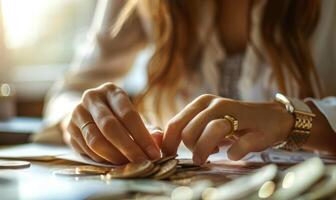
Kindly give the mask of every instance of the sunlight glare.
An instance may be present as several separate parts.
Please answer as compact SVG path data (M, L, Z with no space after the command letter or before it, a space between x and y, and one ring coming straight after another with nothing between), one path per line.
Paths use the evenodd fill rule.
M30 45L34 43L39 37L45 27L41 27L41 21L49 19L45 19L48 12L52 10L51 8L60 4L60 3L64 3L64 0L51 1L41 0L2 0L2 10L4 22L5 36L6 40L6 44L8 48L18 48Z

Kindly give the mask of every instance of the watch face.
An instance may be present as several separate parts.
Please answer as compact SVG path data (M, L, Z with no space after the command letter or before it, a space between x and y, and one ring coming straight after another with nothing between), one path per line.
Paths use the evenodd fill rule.
M288 98L280 93L277 93L276 96L276 101L280 102L280 103L284 104L287 111L292 113L294 112L294 108L292 104L291 103Z
M295 108L290 104L286 104L286 108L289 112L293 113Z

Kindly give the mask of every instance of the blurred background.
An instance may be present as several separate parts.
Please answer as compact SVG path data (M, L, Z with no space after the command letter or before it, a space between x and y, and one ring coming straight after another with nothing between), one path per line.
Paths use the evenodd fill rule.
M1 97L0 101L9 101L3 96L11 96L11 100L14 104L14 110L8 112L15 113L16 116L35 117L41 117L44 97L48 89L56 78L62 75L62 73L69 65L76 50L80 49L86 39L86 34L90 26L97 0L59 0L55 1L37 0L0 0L0 89ZM4 109L8 109L9 105L2 103L6 108L0 108L0 112L5 113Z

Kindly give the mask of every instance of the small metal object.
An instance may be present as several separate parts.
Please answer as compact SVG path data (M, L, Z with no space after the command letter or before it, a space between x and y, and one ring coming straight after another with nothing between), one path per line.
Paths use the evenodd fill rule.
M79 128L83 131L83 129L87 126L91 124L96 124L92 121L89 121L85 123Z
M78 169L74 168L69 168L65 169L62 169L54 171L53 174L59 176L69 176L73 177L84 176L88 176L97 175L95 174L90 174L82 172L81 173Z
M159 167L161 167L159 171L155 174L153 176L154 179L165 179L169 177L175 173L178 162L176 159L174 159L166 162Z
M134 163L130 163L122 167L111 169L111 171L107 173L107 176L111 178L136 178L141 177L141 175L145 174L152 170L154 168L154 164L150 161L142 161L144 162Z
M100 175L108 173L111 169L112 168L100 167L88 165L84 165L86 166L80 166L76 167L76 170L81 173L84 173L96 175Z
M176 155L172 155L174 156L169 156L163 157L153 161L154 164L161 164L173 159L174 159L178 156Z
M18 169L29 168L31 165L31 163L26 161L20 161L4 160L0 160L0 169Z
M224 138L229 138L234 135L234 134L238 129L239 124L237 119L234 117L230 115L225 115L224 118L225 119L229 121L231 125L231 128L230 133Z
M148 178L155 174L160 170L160 166L156 166L154 167L149 171L148 172L141 175L140 177L143 178Z

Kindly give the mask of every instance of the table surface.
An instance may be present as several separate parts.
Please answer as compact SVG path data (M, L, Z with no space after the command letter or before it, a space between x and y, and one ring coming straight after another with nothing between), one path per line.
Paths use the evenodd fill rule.
M54 172L58 170L72 168L83 165L79 163L63 160L52 160L54 161L43 162L32 161L30 168L18 169L0 169L0 199L39 199L43 200L50 199L88 199L86 198L94 199L97 195L108 194L108 199L119 199L130 192L148 191L153 192L171 192L175 185L168 181L158 181L145 179L121 180L115 179L107 180L99 176L82 176L76 177L56 175ZM262 166L267 164L263 163L233 164L223 161L209 163L204 167L208 170L197 172L199 174L188 182L202 179L211 180L216 183L224 183L242 175L251 173ZM280 170L286 169L289 165L284 166L278 165Z
M95 195L108 193L109 197L113 197L117 199L128 191L147 190L168 190L174 187L169 181L158 181L141 179L135 180L120 180L116 179L112 180L105 180L100 176L72 177L55 175L54 172L61 169L72 168L83 164L62 160L54 160L56 161L42 162L31 162L31 166L29 168L21 169L0 169L0 199L53 199L86 199ZM216 177L218 173L225 174L228 170L237 169L233 166L222 167L220 164L213 163L208 166ZM228 180L235 176L233 171L230 178L225 178ZM239 169L237 174L240 174Z
M81 164L60 160L49 162L32 162L30 168L20 169L0 170L0 199L75 199L84 199L94 194L109 192L116 195L124 194L129 184L133 181L127 180L126 181L120 180L102 180L100 176L78 177L71 177L59 176L54 174L55 170L63 169L80 165Z

